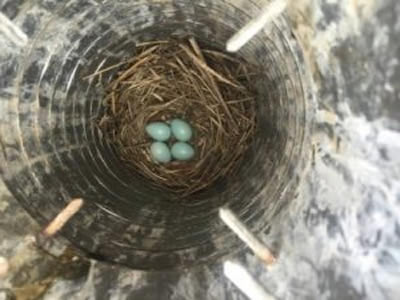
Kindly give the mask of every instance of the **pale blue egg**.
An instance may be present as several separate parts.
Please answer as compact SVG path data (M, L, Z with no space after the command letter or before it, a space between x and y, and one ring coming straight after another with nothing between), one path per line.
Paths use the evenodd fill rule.
M146 126L146 131L149 136L155 140L160 142L167 141L171 136L171 131L170 127L166 124L162 122L152 122Z
M153 144L152 142L151 149L150 147L152 157L156 162L165 163L167 163L171 161L171 159L172 159L170 150L166 144L161 142L154 142Z
M171 128L173 136L179 141L184 142L186 142L190 140L193 134L192 128L191 127L186 121L179 119L174 119L171 123Z
M192 146L186 143L182 142L177 142L172 146L171 151L173 157L174 159L184 161L189 160L194 157L195 152Z

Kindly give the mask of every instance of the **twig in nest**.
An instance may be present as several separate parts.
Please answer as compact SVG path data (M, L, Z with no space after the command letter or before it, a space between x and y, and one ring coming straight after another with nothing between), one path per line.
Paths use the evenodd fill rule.
M256 124L255 94L252 86L253 74L257 74L256 68L237 57L212 49L202 49L193 37L186 41L157 41L142 43L136 50L136 56L126 62L122 71L117 72L114 80L106 87L107 93L105 99L105 115L100 116L98 125L101 129L104 137L114 144L122 159L137 173L148 179L155 185L184 196L203 190L223 178L232 174L252 140ZM150 139L145 135L145 126L152 121L166 121L175 118L184 118L194 127L195 135L191 142L196 151L196 158L187 162L172 162L168 164L158 164L153 161L149 152ZM92 75L105 73L101 70Z

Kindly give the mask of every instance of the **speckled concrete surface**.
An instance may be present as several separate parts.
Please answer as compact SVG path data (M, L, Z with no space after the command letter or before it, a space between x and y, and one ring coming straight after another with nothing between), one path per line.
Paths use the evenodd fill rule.
M400 2L395 0L380 2L360 0L303 0L294 2L289 11L294 30L302 46L313 77L313 86L318 103L317 123L313 136L312 161L296 199L286 214L281 216L279 231L273 230L261 237L279 254L279 263L267 272L249 252L236 256L276 299L397 299L400 294L400 104ZM30 261L42 261L23 268L14 281L4 280L0 282L0 288L11 289L18 295L42 296L47 299L246 299L222 275L221 266L205 267L182 273L148 273L129 270L92 261L89 267L82 267L67 277L49 272L54 267L54 258L34 249L29 249ZM32 2L2 0L0 6L6 18L16 26L0 31L1 40L14 46L15 51L11 54L5 51L0 53L1 87L15 71L6 62L13 59L19 48L29 42L32 28L31 24L38 6ZM13 257L26 242L26 236L40 230L3 187L0 202L0 256ZM36 1L40 4L42 21L54 8L54 1ZM13 91L1 90L0 97L6 97Z

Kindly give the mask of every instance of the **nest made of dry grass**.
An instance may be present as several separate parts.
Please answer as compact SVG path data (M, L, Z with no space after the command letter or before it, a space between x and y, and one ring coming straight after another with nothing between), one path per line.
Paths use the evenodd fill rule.
M219 180L231 175L250 145L256 126L256 113L255 92L251 87L255 74L255 67L235 57L216 50L201 48L193 37L187 40L172 40L147 42L137 46L135 56L131 59L93 74L98 75L115 67L123 67L108 87L105 102L105 112L98 124L105 137L114 144L122 159L139 174L148 179L154 184L184 196L203 190ZM175 161L165 164L155 163L150 154L151 139L146 135L145 128L148 123L154 121L167 121L178 117L189 122L194 129L194 138L190 141L196 152L195 158L187 162Z

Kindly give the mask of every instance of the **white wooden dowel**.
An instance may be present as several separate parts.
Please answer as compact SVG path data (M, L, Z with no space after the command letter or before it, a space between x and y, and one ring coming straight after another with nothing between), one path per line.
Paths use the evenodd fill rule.
M224 264L224 275L244 293L249 299L254 300L274 300L274 298L268 294L260 284L251 275L244 267L237 263L230 261L225 261Z
M44 228L43 234L48 237L52 236L58 232L75 214L79 211L83 204L83 200L79 198L73 200L54 218L45 229Z
M0 256L0 278L5 277L7 275L9 268L9 264L8 260L4 257Z
M254 252L254 254L267 264L269 265L275 263L276 259L269 249L255 236L251 233L247 227L243 224L231 210L227 208L220 208L219 215L222 221Z
M229 39L226 45L226 50L229 52L237 52L241 48L251 39L259 32L263 29L266 24L273 21L277 17L283 13L287 6L287 0L272 0L264 6L261 10L260 14L252 20Z

